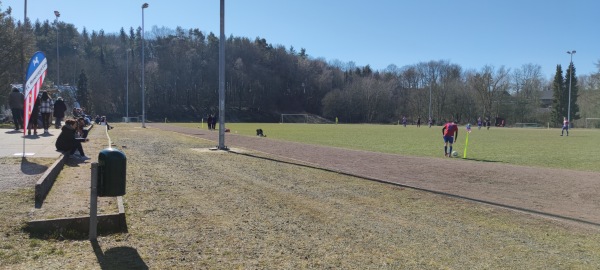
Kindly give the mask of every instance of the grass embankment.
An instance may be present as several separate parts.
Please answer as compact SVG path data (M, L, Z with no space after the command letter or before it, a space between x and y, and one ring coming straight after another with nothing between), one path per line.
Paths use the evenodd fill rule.
M467 158L480 161L499 162L518 165L593 171L600 171L600 156L595 149L600 145L600 130L584 129L572 129L569 136L560 137L561 129L497 128L493 127L488 130L484 128L478 130L475 126L469 136ZM354 149L423 157L443 157L442 127L436 126L429 128L423 124L419 129L415 126L384 125L350 124L287 124L253 123L227 123L226 127L230 129L232 133L251 136L255 136L257 127L263 129L268 138ZM463 157L467 132L464 126L459 126L459 137L453 148ZM187 123L181 125L198 128L199 123Z
M117 125L111 132L113 141L127 153L128 171L127 193L125 199L129 233L100 237L96 249L87 241L31 239L19 229L33 203L31 188L3 193L0 197L0 213L3 217L0 240L0 268L21 269L46 268L62 269L83 268L149 267L153 269L256 269L285 269L320 268L355 269L379 268L458 269L490 268L549 269L553 268L596 269L600 266L600 235L597 228L575 227L546 219L422 192L376 183L334 173L217 151L205 151L215 143L167 132L128 125ZM266 127L269 136L275 133Z

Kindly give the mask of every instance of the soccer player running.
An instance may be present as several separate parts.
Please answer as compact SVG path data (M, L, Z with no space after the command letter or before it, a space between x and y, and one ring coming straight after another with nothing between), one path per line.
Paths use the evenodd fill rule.
M457 140L458 134L458 130L457 121L455 120L456 121L446 123L443 127L442 130L443 137L444 141L444 149L445 157L451 157L452 150L452 146L453 142ZM448 145L449 147L449 152L448 149Z

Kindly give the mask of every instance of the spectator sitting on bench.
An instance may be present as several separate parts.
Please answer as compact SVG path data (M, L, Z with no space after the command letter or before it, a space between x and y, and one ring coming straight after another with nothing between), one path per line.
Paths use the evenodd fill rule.
M87 138L88 132L89 134L89 129L85 127L89 126L90 125L86 125L85 119L82 117L81 117L77 119L77 130L76 137L81 138Z
M106 119L106 116L102 116L100 121L100 125L106 125L108 130L113 129L114 127L109 125Z
M81 142L87 141L87 138L76 138L77 122L70 119L65 121L65 125L61 128L61 132L56 141L55 145L57 150L63 152L70 157L74 157L75 151L79 151L80 155L78 158L85 160L91 159L85 155L82 146Z

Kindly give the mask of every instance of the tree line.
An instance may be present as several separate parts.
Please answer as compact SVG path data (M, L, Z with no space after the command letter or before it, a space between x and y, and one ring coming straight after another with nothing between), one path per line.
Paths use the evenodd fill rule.
M487 65L477 70L464 70L461 66L445 60L435 60L402 66L390 65L384 70L373 70L369 65L358 67L353 62L329 61L309 56L306 50L270 44L266 39L228 36L225 43L226 107L226 121L278 121L280 113L308 113L347 123L395 123L404 116L413 121L420 117L424 121L430 117L438 123L455 119L463 123L474 122L478 118L503 118L508 123L534 123L559 125L566 114L569 84L571 87L571 120L600 116L600 72L577 77L575 67L570 65L564 76L559 64L553 82L543 78L540 65L526 64L515 70ZM64 22L23 22L13 19L10 8L0 12L0 87L0 104L6 104L11 84L23 82L26 62L35 51L43 51L48 58L47 88L56 84L76 86L74 93L60 93L68 100L76 101L93 114L101 114L117 120L126 114L133 116L141 114L141 45L145 46L145 79L146 115L149 120L194 121L218 112L218 58L219 38L213 33L205 33L198 29L172 29L153 27L142 42L141 28L122 29L119 33L107 34L103 31L78 31L74 25ZM545 90L553 93L551 100L544 99Z

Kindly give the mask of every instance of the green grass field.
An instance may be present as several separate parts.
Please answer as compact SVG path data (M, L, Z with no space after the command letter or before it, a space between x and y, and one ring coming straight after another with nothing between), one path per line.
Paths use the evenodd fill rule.
M560 137L561 129L497 128L493 127L489 130L483 128L479 130L475 127L469 136L467 159L485 162L499 162L520 165L591 171L600 171L600 155L596 147L600 144L600 130L594 129L572 129L569 136ZM225 127L230 129L232 133L250 136L256 136L256 129L262 128L268 139L275 139L305 143L405 155L443 158L443 142L441 132L442 127L412 126L404 127L396 125L344 124L282 124L260 123L227 123ZM463 157L467 132L464 126L459 126L459 137L453 148ZM200 124L187 123L182 125L199 128Z

